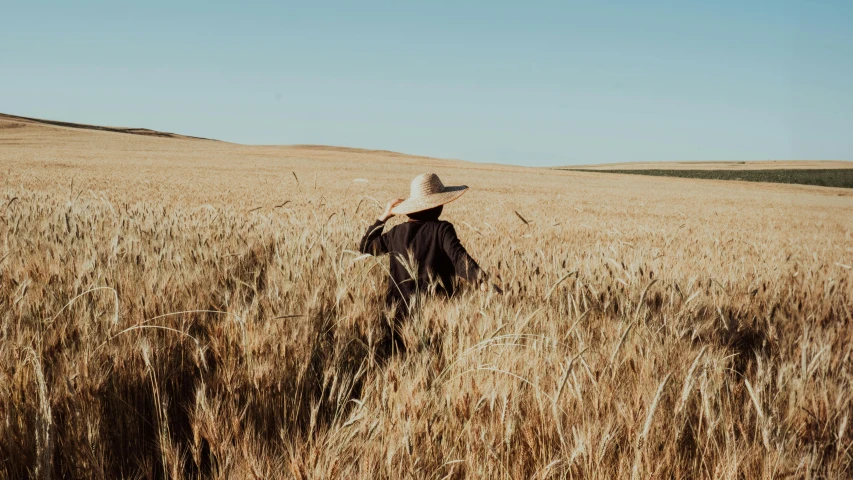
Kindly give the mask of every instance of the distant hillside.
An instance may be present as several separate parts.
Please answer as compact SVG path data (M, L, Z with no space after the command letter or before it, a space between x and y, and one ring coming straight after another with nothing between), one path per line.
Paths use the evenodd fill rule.
M848 168L798 169L786 169L779 168L759 170L755 169L705 170L668 170L660 169L608 170L576 169L572 170L604 174L621 174L686 178L706 180L727 180L753 182L797 184L828 187L853 188L853 169Z
M387 166L416 168L413 175L428 170L441 170L461 167L479 170L502 171L515 171L528 168L505 165L477 164L460 160L436 158L383 150L321 145L246 145L224 141L212 140L143 128L99 126L72 122L40 119L0 113L0 165L37 165L41 168L60 168L67 169L90 168L102 175L114 167L121 176L130 165L146 169L159 160L164 168L167 164L173 173L177 166L191 167L218 164L224 168L262 164L274 170L285 168L297 169L308 163L324 162L330 171L337 169L356 170L369 165L384 165L382 172L388 172ZM364 173L352 172L353 178L360 178Z
M33 141L33 135L38 136L42 145L66 145L70 141L78 141L85 132L107 132L149 137L216 142L211 148L244 147L267 153L272 149L288 155L299 155L306 158L330 158L356 155L383 158L397 158L408 161L415 160L449 162L462 162L458 160L442 159L419 155L415 155L380 149L368 149L351 147L307 144L283 145L244 145L212 139L191 136L136 127L118 127L91 125L72 122L49 120L0 113L0 132L6 131L0 138L0 144L9 145L22 141L26 136L28 141ZM65 130L65 135L57 136L58 130ZM67 135L76 130L80 135ZM105 144L102 148L108 149L112 147ZM509 166L495 166L499 169ZM55 130L50 132L44 128ZM110 143L107 139L99 139ZM201 148L198 144L194 148Z
M588 171L597 170L665 170L669 171L680 170L746 170L805 169L853 169L853 161L803 160L768 160L766 161L713 161L691 162L632 162L554 167L563 170L584 170Z
M13 128L14 123L23 124L38 124L78 129L104 131L127 134L171 138L196 139L205 140L212 140L206 138L189 136L153 130L145 128L127 127L113 127L92 125L69 122L49 120L18 116L0 113L0 128Z

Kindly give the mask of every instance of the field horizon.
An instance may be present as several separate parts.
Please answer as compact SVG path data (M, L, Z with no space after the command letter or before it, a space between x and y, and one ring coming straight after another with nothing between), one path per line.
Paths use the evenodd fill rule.
M100 127L0 115L0 416L0 478L849 478L853 473L853 278L853 191L842 188L595 173L438 159L386 151L312 145L250 146L136 128ZM385 358L379 352L387 260L359 254L357 241L390 199L407 196L410 179L423 172L436 172L447 185L469 185L471 191L445 208L442 218L452 222L464 246L505 292L503 296L463 287L455 298L423 302L401 331L409 353Z
M740 161L722 160L718 161L699 160L693 161L623 162L545 166L541 167L524 167L563 170L608 170L655 169L684 170L693 169L702 170L721 169L744 170L777 169L853 169L853 160L760 160ZM242 144L213 138L197 137L140 127L99 126L68 121L52 120L0 113L0 128L11 128L16 123L28 125L88 130L179 139L188 139L227 143L237 145L276 148L274 147L335 151L359 154L379 154L385 156L402 156L416 158L468 162L461 159L443 158L379 149L363 148L338 145L303 144ZM470 162L482 165L496 165L521 166L512 164L498 164L487 162Z

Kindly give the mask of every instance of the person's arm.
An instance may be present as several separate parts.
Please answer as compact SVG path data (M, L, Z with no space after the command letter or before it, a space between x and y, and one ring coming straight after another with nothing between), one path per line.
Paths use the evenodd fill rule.
M362 253L368 253L376 256L384 254L388 252L386 239L384 238L383 231L385 223L386 222L378 220L369 226L366 232L360 241L359 250Z
M362 253L368 253L376 256L388 253L387 239L383 232L384 226L386 221L394 215L391 212L392 208L402 201L402 199L397 199L388 203L384 212L367 230L360 243L359 250Z
M468 253L458 238L454 227L449 223L444 223L442 230L442 248L454 264L456 275L477 286L486 274L482 271L477 263Z
M456 274L470 283L477 286L483 291L488 291L489 287L488 278L488 274L480 268L476 261L469 255L459 239L452 224L446 223L442 232L442 247L455 266ZM497 285L491 284L492 289L495 293L502 294L503 292Z

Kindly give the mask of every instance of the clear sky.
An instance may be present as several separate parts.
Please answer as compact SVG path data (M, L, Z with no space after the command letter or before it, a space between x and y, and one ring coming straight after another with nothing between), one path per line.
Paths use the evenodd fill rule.
M385 149L486 162L541 165L670 160L853 159L853 1L676 1L582 2L482 1L224 2L10 1L0 8L0 113L106 125L137 126L251 144L314 143Z

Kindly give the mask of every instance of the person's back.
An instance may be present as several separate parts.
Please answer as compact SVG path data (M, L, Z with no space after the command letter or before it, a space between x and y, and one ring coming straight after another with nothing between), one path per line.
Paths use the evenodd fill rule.
M377 255L386 253L390 254L390 277L386 302L389 307L395 303L400 307L407 306L411 297L420 292L434 293L443 296L452 296L455 289L455 277L459 276L469 282L476 282L481 275L481 270L475 261L469 256L459 240L451 223L438 220L411 220L395 227L377 238L371 238L369 232L362 243L361 251ZM377 222L369 230L381 232L381 223Z
M385 211L374 224L369 227L360 243L360 252L376 255L390 254L389 281L385 305L395 311L395 323L405 317L410 309L414 295L432 293L444 296L452 296L455 289L455 278L459 277L484 289L485 274L461 244L452 223L439 220L443 205L458 198L467 190L467 186L445 187L435 174L422 174L412 181L410 198L404 200L398 199L388 203ZM383 234L384 223L395 214L406 214L410 219Z

